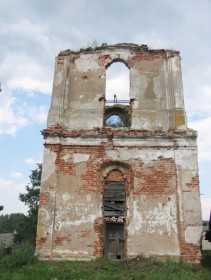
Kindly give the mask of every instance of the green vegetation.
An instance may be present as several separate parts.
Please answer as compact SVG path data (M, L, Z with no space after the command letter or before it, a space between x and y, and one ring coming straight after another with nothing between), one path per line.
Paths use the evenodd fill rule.
M0 233L14 233L15 231L14 238L14 243L29 242L35 246L36 231L38 212L39 203L40 187L41 180L42 164L37 164L37 168L31 171L30 179L30 183L26 187L26 193L21 193L18 198L29 207L28 216L21 213L15 213L8 215L0 215Z
M12 247L6 247L6 248L2 245L0 245L0 271L9 271L12 269L14 269L25 266L25 265L29 265L35 262L34 251L34 246L28 242L24 242L20 244L15 244L14 243ZM1 272L0 274L0 280L1 278Z
M30 180L30 182L26 187L26 193L22 194L19 195L19 199L29 207L28 215L26 216L24 222L16 229L17 233L15 234L14 241L16 243L26 242L26 241L34 245L35 245L36 233L37 222L38 216L39 201L40 189L41 182L42 164L38 163L36 169L31 171L31 175L29 176Z
M0 215L0 233L14 233L17 229L25 220L25 215L21 213L16 213L12 214Z
M206 252L206 259L204 266L200 265L187 264L178 262L177 263L170 260L163 262L150 258L145 258L141 257L130 260L107 260L103 259L88 261L38 261L33 256L33 246L27 243L23 243L14 247L11 252L4 252L4 248L0 248L0 280L38 280L42 279L47 280L66 280L81 279L88 280L115 279L122 280L126 279L159 280L211 280L211 252Z
M14 233L14 244L25 242L27 241L33 245L35 245L36 231L39 203L40 187L41 179L42 165L37 163L37 168L31 171L30 179L30 183L26 187L26 193L19 194L19 199L29 207L28 216L21 213L16 213L8 215L0 215L0 233Z

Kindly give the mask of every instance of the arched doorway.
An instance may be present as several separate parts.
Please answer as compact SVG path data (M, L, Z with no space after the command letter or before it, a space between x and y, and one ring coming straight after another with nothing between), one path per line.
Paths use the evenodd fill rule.
M105 236L104 257L111 259L120 259L124 258L125 233L125 228L126 206L126 183L121 171L117 169L112 169L109 173L105 180L104 185L104 199L103 204L104 208L105 230Z

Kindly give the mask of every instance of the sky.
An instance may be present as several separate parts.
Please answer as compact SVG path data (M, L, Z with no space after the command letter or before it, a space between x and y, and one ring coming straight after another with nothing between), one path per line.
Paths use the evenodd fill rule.
M86 47L95 42L99 45L103 43L111 44L124 43L147 44L150 49L168 49L180 51L181 57L185 105L189 127L198 130L198 152L202 210L203 220L208 220L211 206L211 67L211 0L147 0L29 0L9 0L0 0L0 80L1 84L0 101L0 205L4 205L4 209L1 214L19 213L20 212L27 213L27 208L18 198L19 193L24 193L26 185L30 182L29 177L31 170L35 169L38 162L42 162L44 141L40 132L46 127L46 119L50 105L53 79L55 58L59 52L66 49L77 50ZM125 92L125 72L114 69L112 75L107 78L110 93L116 88L120 91Z

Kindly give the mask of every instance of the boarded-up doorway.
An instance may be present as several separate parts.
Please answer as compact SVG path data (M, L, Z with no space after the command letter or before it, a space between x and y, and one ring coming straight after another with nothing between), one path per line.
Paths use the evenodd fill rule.
M117 169L112 169L109 173L104 183L104 199L103 203L104 209L105 231L104 254L105 258L114 259L120 259L124 258L125 244L124 238L125 238L124 229L126 214L126 184L125 180L121 171Z
M111 259L122 259L124 256L124 224L122 223L106 223L105 236L105 257Z
M104 216L106 217L111 216L109 217L114 217L125 216L126 214L126 203L125 186L125 182L105 182L104 197Z

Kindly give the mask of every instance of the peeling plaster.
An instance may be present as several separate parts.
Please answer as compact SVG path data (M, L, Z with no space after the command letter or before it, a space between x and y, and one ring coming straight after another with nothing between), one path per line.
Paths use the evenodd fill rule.
M64 212L61 216L58 212L57 215L57 221L56 227L58 231L62 230L64 227L67 228L73 226L78 226L84 224L92 224L95 220L97 216L95 215L97 214L89 214L85 216L82 216L88 211L84 211L87 209L84 209L83 214L79 215L80 217L80 219L74 220L69 221L71 220L62 221L62 215L64 215ZM77 213L79 210L80 209L76 209Z
M66 253L75 255L79 255L79 254L83 255L87 255L91 252L80 250L66 250L64 249L60 251L57 250L57 252L61 252L62 254L66 254Z
M71 161L72 159L72 154L70 154L66 153L63 157L64 160L67 161Z
M62 194L62 200L65 201L70 201L68 200L72 197L66 192Z
M163 203L157 202L157 207L151 210L149 210L143 214L145 220L149 226L149 227L146 232L152 233L156 233L160 235L167 233L167 235L176 238L177 231L176 216L176 210L175 199L172 197L171 201L166 202L164 206ZM163 228L161 227L164 226Z
M76 163L84 162L89 160L90 158L90 154L75 153L73 155L73 162Z
M183 166L184 170L194 170L194 171L198 169L197 158L197 150L193 149L193 147L190 148L186 150L184 148L183 150L175 151L175 159L177 164L181 166Z
M42 182L45 181L47 181L51 175L55 172L56 167L54 163L57 157L57 154L53 152L53 151L49 149L45 149L44 154L44 159L42 171Z
M185 240L188 244L189 243L197 245L199 244L201 235L202 233L202 226L188 226L185 231Z
M132 210L133 208L133 213L130 212L130 221L128 229L129 234L134 235L141 229L143 222L143 217L141 212L140 209L139 205L137 201L133 201L133 205Z
M92 198L91 199L91 195L88 195L86 196L87 202L90 202Z
M54 79L54 84L57 86L62 83L62 71L59 71L56 76L55 81Z
M157 160L159 157L163 156L163 150L158 150L158 151L150 149L145 148L144 150L140 150L135 148L133 149L122 149L110 150L106 151L106 156L114 160L124 160L122 161L133 159L139 159L143 161L143 162L147 164L151 161L153 160ZM173 158L174 156L174 151L165 151L165 158Z
M96 55L90 54L88 54L84 56L83 55L75 61L77 71L82 72L94 71L99 68L99 64L98 66Z
M48 127L42 132L45 139L45 147L41 188L42 200L40 205L38 227L38 239L37 253L41 259L50 258L90 259L103 256L105 231L103 209L103 175L106 171L101 169L109 164L118 170L122 164L128 165L127 171L121 170L126 181L126 188L127 214L124 218L125 224L125 257L133 257L142 254L148 255L153 254L164 257L169 256L180 257L185 260L194 261L200 261L199 243L201 214L199 194L196 132L187 128L183 96L179 51L149 50L146 45L140 46L133 44L118 44L113 46L104 46L97 48L82 49L78 52L66 51L59 54L56 62L52 100L48 118ZM106 68L114 61L122 61L128 66L130 73L130 98L136 98L130 103L131 117L131 127L118 129L110 128L104 126L106 75ZM161 165L164 159L166 164ZM53 244L56 239L58 244ZM193 250L192 244L196 245Z

